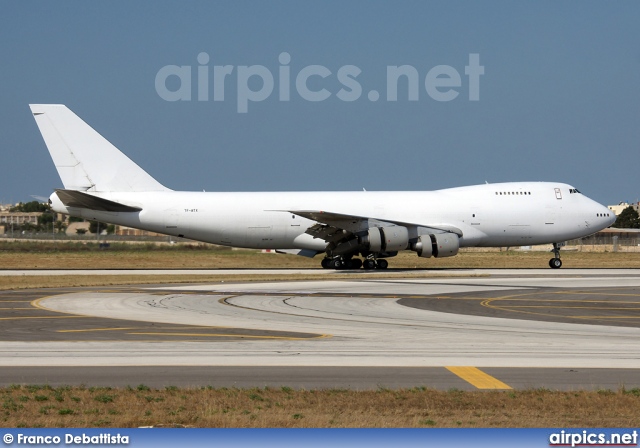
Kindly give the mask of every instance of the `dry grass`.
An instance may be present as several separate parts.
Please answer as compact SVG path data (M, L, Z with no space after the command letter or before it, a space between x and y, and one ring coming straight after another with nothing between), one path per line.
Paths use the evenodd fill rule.
M298 391L285 387L278 389L181 389L170 387L159 391L141 385L127 389L32 386L16 386L0 389L2 427L137 427L141 426L246 427L498 427L636 427L639 419L640 390L555 392L545 390L470 392L454 390L446 392L420 388L398 390L356 391L342 390Z

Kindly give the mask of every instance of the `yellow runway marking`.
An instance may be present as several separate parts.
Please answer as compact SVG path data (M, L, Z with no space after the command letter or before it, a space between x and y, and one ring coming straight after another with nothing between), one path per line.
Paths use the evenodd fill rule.
M85 332L106 331L136 330L136 328L134 327L131 327L127 328L104 328L88 329L84 329L62 330L57 330L57 332L62 333L68 333Z
M598 309L605 310L640 310L640 308L636 307L607 307L585 306L558 306L538 305L540 306L532 305L507 305L505 309L516 308L531 308L568 309L585 309L594 310Z
M541 302L560 303L564 302L569 303L611 303L634 304L639 304L640 302L636 301L628 301L600 300L591 300L569 299L550 299L528 298L520 299L522 298L515 298L508 296L503 297L476 299L489 302L496 301L512 301L517 302L528 301Z
M611 293L606 291L602 292L594 292L574 291L559 291L551 293L555 294L578 295L598 295L603 296L601 295L612 296L633 296L635 297L640 296L640 293L633 293L635 294L627 293Z
M640 316L583 316L577 315L579 316L566 316L568 317L578 319L640 319Z
M100 328L78 329L57 330L57 332L64 333L76 333L89 332L112 331L132 331L136 330L143 331L145 328L135 327L115 327L111 328ZM195 326L186 326L181 328L189 329L204 330L218 329L231 328L229 327L217 327ZM175 330L175 327L154 327L155 330L160 330L164 329L171 330Z
M445 368L456 375L479 389L512 389L511 387L497 379L489 375L475 367L464 367L446 366Z
M34 310L41 311L35 308L30 307L24 308L20 307L12 308L4 308L0 307L0 311L3 310Z

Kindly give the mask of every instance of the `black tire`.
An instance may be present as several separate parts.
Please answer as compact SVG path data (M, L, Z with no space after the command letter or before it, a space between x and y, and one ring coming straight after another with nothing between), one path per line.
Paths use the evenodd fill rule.
M377 261L377 269L387 269L388 265L388 263L386 260L382 259Z
M321 264L322 268L327 269L331 268L330 267L330 263L332 261L328 258L323 258L321 262Z
M330 267L333 269L342 269L344 265L343 261L338 258L339 259L335 259L331 260Z
M557 258L550 259L549 266L553 269L557 269L561 268L562 264L562 263L561 259Z
M365 260L363 263L363 267L366 271L367 270L375 269L376 265L375 261L371 260Z
M363 263L361 259L356 258L351 260L352 265L351 268L354 269L359 269L362 267Z

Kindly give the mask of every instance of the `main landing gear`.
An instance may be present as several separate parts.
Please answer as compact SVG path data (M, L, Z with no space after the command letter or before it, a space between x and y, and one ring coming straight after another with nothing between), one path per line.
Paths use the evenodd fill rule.
M378 269L387 269L388 263L386 260L382 259L377 260L373 258L368 258L363 261L363 260L356 258L352 258L336 257L332 258L326 257L321 262L322 267L326 269L357 269L364 268L365 270Z
M553 243L553 248L554 258L550 259L549 262L549 266L553 269L557 269L561 268L562 264L562 262L560 258L560 244L558 243Z

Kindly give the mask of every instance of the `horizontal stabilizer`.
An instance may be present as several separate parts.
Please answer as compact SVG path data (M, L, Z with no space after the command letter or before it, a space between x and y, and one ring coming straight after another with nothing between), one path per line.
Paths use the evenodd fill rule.
M74 190L57 189L56 193L61 202L68 207L82 208L99 211L118 212L137 212L142 210L142 208L130 206Z

